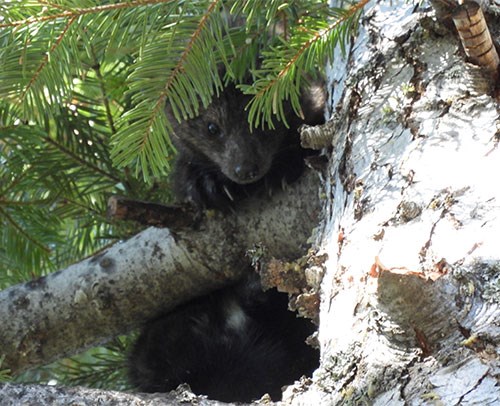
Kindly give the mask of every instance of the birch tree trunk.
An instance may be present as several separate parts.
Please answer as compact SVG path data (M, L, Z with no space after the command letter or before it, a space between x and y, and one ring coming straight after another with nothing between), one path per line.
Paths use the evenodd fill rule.
M500 125L498 103L490 94L489 84L479 69L467 63L455 32L437 22L432 11L403 1L371 3L366 7L359 33L343 57L337 54L329 73L332 120L325 128L333 133L333 147L324 187L326 191L322 222L316 232L317 257L327 254L327 262L311 266L310 273L322 274L319 338L321 349L321 365L311 380L287 389L284 395L284 404L309 405L362 404L378 405L435 404L450 405L497 404L500 397L499 375L500 309L500 268L498 238L500 231L500 191L496 177L500 172L500 153L497 147Z
M321 348L321 366L314 376L313 384L306 393L287 392L286 400L295 404L364 404L387 405L424 404L498 404L500 400L499 374L500 310L500 270L498 236L500 232L500 189L495 179L500 170L500 153L497 146L500 125L498 103L488 93L488 82L478 68L466 63L456 33L437 23L432 14L416 10L414 5L402 1L371 3L365 11L358 36L343 59L337 58L330 71L334 137L326 188L329 200L325 208L323 227L316 240L321 252L328 254L322 286L319 337Z

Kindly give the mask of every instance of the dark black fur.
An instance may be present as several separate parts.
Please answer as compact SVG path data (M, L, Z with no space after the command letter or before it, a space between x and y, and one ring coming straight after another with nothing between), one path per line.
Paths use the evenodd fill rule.
M208 108L201 111L198 117L179 123L172 118L174 125L174 134L173 141L178 150L178 154L173 177L175 193L179 201L189 201L200 209L209 208L226 209L242 198L253 194L264 187L275 187L284 181L291 182L301 175L304 165L304 151L300 146L298 127L303 123L314 125L324 122L323 111L324 95L319 86L303 93L302 103L305 121L296 116L289 103L285 103L285 112L289 128L277 121L275 129L266 131L258 128L250 132L245 108L250 100L250 96L245 96L231 84L211 104Z
M163 392L175 389L180 383L188 383L196 394L205 394L210 398L228 402L241 401L247 402L269 393L275 401L280 399L282 386L292 383L303 375L310 375L318 364L318 352L305 344L304 340L315 329L308 320L298 319L295 314L287 310L288 296L272 291L263 293L256 277L252 276L242 283L194 300L146 324L130 356L130 380L138 389L148 392ZM302 173L304 151L300 148L298 128L303 121L297 118L287 105L286 112L289 129L280 123L274 131L255 130L250 134L245 108L249 100L233 86L229 86L199 117L180 123L174 122L174 142L179 152L174 173L174 189L179 200L192 202L198 209L210 208L227 209L239 200L260 190L294 180ZM308 92L301 97L307 124L323 123L323 92Z
M281 399L281 387L292 383L303 375L310 375L318 365L319 353L303 341L315 330L310 320L296 318L296 314L287 310L288 296L274 291L262 292L256 278L252 277L238 285L227 288L197 299L147 324L130 355L130 375L132 383L142 391L151 392L164 392L172 390L182 383L188 383L196 394L206 394L211 399L229 402L248 402L259 397L268 392L275 401Z

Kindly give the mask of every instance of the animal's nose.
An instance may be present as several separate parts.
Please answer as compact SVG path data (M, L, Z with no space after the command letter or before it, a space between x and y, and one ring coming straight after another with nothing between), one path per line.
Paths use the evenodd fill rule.
M243 182L251 182L257 180L259 173L259 169L257 165L256 164L252 164L252 165L245 166L241 165L237 165L234 170L234 171L236 178Z

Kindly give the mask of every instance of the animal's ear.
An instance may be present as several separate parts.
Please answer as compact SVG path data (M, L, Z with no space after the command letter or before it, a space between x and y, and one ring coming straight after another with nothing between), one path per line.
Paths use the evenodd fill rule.
M302 88L301 99L301 106L304 116L304 122L309 125L317 125L325 123L325 111L326 97L325 82L322 78L307 81L307 84Z

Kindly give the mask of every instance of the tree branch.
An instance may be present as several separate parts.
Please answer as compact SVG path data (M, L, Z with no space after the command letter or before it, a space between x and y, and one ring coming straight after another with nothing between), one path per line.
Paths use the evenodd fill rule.
M199 220L196 211L193 207L187 205L183 206L174 206L136 200L120 196L111 196L108 201L108 217L117 220L130 220L135 221L143 225L151 226L166 227L170 228L173 232L184 229L190 229L194 227Z
M104 342L111 337L126 332L162 311L171 309L180 303L229 283L248 269L249 260L244 253L256 244L263 244L270 256L289 259L300 256L319 214L318 183L317 174L308 172L285 191L278 192L271 198L251 198L244 202L237 212L226 214L217 213L202 220L197 229L173 233L167 229L149 228L125 242L116 244L108 250L65 269L28 283L17 285L0 292L0 347L5 358L2 368L8 368L15 374L32 367L50 362Z
M181 386L175 391L168 393L145 394L143 393L136 394L79 387L59 387L43 385L0 384L0 398L3 404L14 405L18 404L43 406L64 405L69 405L92 406L97 404L116 405L158 406L163 405L182 404L180 403L202 406L216 406L225 405L225 403L206 399L201 396L197 396L193 394L185 388Z

